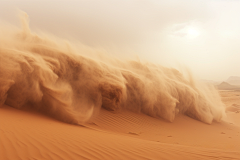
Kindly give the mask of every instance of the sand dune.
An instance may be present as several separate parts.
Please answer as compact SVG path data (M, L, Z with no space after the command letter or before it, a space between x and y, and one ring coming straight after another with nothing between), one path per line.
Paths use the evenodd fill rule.
M88 47L78 46L55 37L39 35L31 32L28 23L27 14L23 13L21 30L9 28L1 30L0 45L0 150L0 159L6 160L29 159L165 159L240 159L240 140L239 91L221 91L222 101L218 91L212 86L201 83L193 78L189 71L185 74L173 68L167 68L160 65L132 60L122 60L108 56Z
M230 84L226 82L222 82L222 83L216 86L219 90L240 90L240 86L230 85Z
M192 119L186 116L182 115L177 116L175 121L171 123L163 120L150 117L143 114L139 114L127 111L115 112L110 112L106 110L101 110L99 116L95 119L83 126L67 124L56 120L48 116L43 115L36 112L22 111L4 105L0 110L0 124L1 128L0 135L1 140L0 147L0 159L79 159L173 159L229 159L240 159L240 113L229 111L227 116L233 120L229 121L215 122L209 125L203 123ZM223 92L226 105L227 103L240 104L239 100L237 96L240 92L235 92L235 94ZM228 99L225 98L228 94Z
M232 85L235 85L240 86L240 77L236 76L231 76L225 81Z

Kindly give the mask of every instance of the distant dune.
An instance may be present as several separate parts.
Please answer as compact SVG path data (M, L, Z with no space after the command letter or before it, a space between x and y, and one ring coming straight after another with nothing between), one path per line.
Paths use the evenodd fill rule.
M219 90L239 90L240 88L240 86L232 85L226 82L222 82L222 83L216 86Z
M226 82L232 85L240 85L240 77L236 76L230 76L227 80Z

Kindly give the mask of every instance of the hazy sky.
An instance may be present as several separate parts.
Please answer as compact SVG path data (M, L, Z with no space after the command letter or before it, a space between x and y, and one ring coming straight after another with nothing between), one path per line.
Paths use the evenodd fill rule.
M179 64L187 65L197 76L203 79L218 80L225 80L230 76L240 76L240 0L144 0L107 0L103 1L95 0L78 0L74 1L64 0L17 0L13 1L9 0L0 0L0 20L19 25L17 17L17 8L26 12L29 16L31 29L35 31L43 31L63 38L76 39L87 45L99 48L103 48L112 54L119 56L127 56L138 57L141 59L168 66L175 66Z

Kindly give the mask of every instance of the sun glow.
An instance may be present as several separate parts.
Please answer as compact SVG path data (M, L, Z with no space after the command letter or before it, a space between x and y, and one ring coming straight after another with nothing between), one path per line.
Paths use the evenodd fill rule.
M192 38L198 37L200 34L199 30L198 30L194 28L189 28L187 32L188 36Z

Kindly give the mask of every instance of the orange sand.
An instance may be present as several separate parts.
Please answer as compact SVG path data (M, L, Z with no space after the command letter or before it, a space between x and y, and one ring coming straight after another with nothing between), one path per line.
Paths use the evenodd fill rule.
M0 45L0 160L37 159L77 159L175 159L191 160L202 159L240 159L240 91L221 91L222 102L217 90L213 86L200 83L193 78L190 73L182 73L175 69L154 64L131 60L122 60L110 57L104 54L99 54L97 50L82 46L78 46L47 35L43 36L32 33L28 25L27 13L23 13L22 24L22 30L8 28L1 30Z
M0 160L37 159L130 159L181 159L185 160L210 159L240 159L240 115L239 111L227 111L228 121L224 120L221 122L214 122L210 125L206 124L183 115L178 115L173 123L171 123L142 114L133 113L128 111L123 111L115 113L102 109L98 117L91 122L83 126L67 124L38 113L18 110L4 105L0 110ZM228 108L240 105L240 91L221 91L222 100Z

